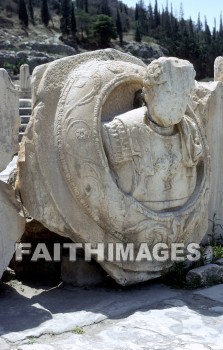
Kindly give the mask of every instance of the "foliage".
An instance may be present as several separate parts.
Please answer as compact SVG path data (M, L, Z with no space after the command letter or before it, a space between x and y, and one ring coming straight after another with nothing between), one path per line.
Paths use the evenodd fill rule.
M91 31L92 18L89 13L86 12L82 10L79 10L77 13L77 29L79 33L80 31L81 40L83 40L85 36L89 36Z
M212 231L208 236L208 242L210 246L211 244L213 251L213 260L215 261L219 259L223 258L223 247L222 243L223 239L222 231L223 229L223 225L221 222L221 220L216 218L216 213L214 213L213 218L208 220L212 223L212 228L211 226Z
M88 13L88 0L76 0L76 5L77 9L83 10L84 11L87 13Z
M32 24L35 24L34 16L33 5L32 0L29 0L28 3L28 8L30 17Z
M103 14L110 17L111 15L111 11L107 0L101 0L100 13L101 14Z
M69 35L71 30L71 0L61 0L61 11L60 28L63 35Z
M28 27L29 22L28 17L28 15L25 1L23 0L19 0L19 18L22 24L26 27Z
M104 47L109 46L111 38L112 39L116 39L117 37L117 35L113 21L111 17L104 15L97 15L93 24L93 33L94 35L97 39L100 46Z
M223 49L223 26L222 15L220 15L220 26L217 28L215 23L213 30L209 27L206 17L203 22L203 24L199 13L197 21L184 17L183 5L181 5L178 17L174 15L172 5L168 6L168 0L166 6L161 8L159 0L155 0L146 5L144 0L138 0L135 8L130 8L124 4L124 0L53 0L48 1L53 12L61 15L60 26L63 38L69 40L74 38L81 44L89 43L94 34L97 40L97 46L109 46L110 39L115 38L115 28L110 24L106 24L110 29L110 34L106 35L104 41L101 34L101 30L108 31L107 29L102 29L102 20L96 19L96 28L91 26L95 16L104 15L114 20L120 44L122 45L124 32L129 38L133 35L135 40L139 42L143 39L149 37L154 42L163 46L168 49L170 56L174 56L191 61L194 64L198 81L207 77L213 77L213 67L215 58L222 55ZM34 24L34 15L33 6L39 6L39 3L46 4L47 0L17 0L19 3L19 17L24 29L28 27L29 19ZM50 17L43 22L47 25ZM29 18L28 17L26 7L28 5Z
M186 20L184 18L183 7L181 4L180 15L177 19L173 14L173 10L168 8L168 5L160 11L158 7L158 1L156 0L153 8L151 4L146 8L143 1L138 1L135 11L135 20L137 20L141 34L155 38L158 43L166 47L169 51L170 56L176 56L180 58L190 60L194 65L197 72L197 78L200 79L213 76L213 70L214 60L217 56L222 55L223 47L223 31L222 20L220 16L220 25L218 31L215 24L215 26L212 33L205 18L204 25L201 21L199 14L198 17L197 23L192 22L191 18Z
M41 17L43 24L47 27L49 23L50 19L50 15L48 5L48 0L42 0L41 7Z
M27 61L27 59L21 59L20 61L15 64L10 63L8 62L4 62L2 68L6 69L8 72L11 71L13 72L13 75L15 75L19 74L20 68L21 65L29 63Z
M215 260L222 259L223 257L223 246L221 245L217 245L213 247L214 259Z
M80 335L85 333L84 329L81 327L77 327L73 329L72 332L72 333L76 334L80 334Z
M74 8L74 3L72 2L71 18L71 32L74 38L76 35L77 29L76 20Z
M174 263L168 270L164 271L162 277L162 281L166 284L171 286L175 288L184 288L187 286L186 277L188 270L189 269L185 268L185 263L183 262L177 262L179 263Z
M141 42L142 39L140 31L139 25L137 24L135 32L135 41L137 42Z

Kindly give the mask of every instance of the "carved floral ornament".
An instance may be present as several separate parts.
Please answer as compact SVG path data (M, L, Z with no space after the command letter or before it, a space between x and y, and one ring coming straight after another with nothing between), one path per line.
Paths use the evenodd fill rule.
M41 91L37 93L36 99L37 103L34 109L34 123L29 127L36 131L44 121L37 115L47 115L48 121L47 128L39 139L35 138L35 132L29 137L34 139L36 149L40 149L39 144L47 132L53 134L51 150L55 153L54 162L47 173L43 165L51 162L41 150L36 161L44 179L49 199L49 203L53 202L54 207L61 219L69 229L68 235L75 241L80 238L85 242L118 242L139 244L145 242L152 246L156 243L164 242L169 245L174 242L199 242L205 232L207 224L207 208L209 196L210 170L208 150L203 130L197 117L188 105L186 118L176 135L164 137L155 132L153 128L137 119L137 109L133 110L133 102L137 93L143 88L143 80L150 70L140 60L113 50L102 50L89 54L85 54L70 59L69 67L66 77L61 84L59 102L54 111L49 108L49 98L41 104ZM102 265L119 283L126 284L149 279L158 276L167 265L160 262L112 262L104 261ZM179 170L184 159L187 164L184 168L185 180L188 184L195 183L187 200L181 205L167 206L161 210L152 209L149 202L150 187L145 191L146 186L157 177L158 184L157 191L162 191L160 199L165 198L175 185ZM162 67L157 60L156 70L152 69L149 84L153 85L153 79L162 81ZM57 173L57 187L60 183L60 195L54 190L49 178L49 174ZM47 217L41 220L47 226L60 234L64 234L62 228L52 227L52 222ZM202 156L197 164L190 164L190 159L195 158L196 148L202 147ZM74 209L65 210L63 196L69 197ZM53 64L60 68L60 62L51 64L42 79L45 82L52 71ZM190 158L187 154L193 137L194 153ZM177 145L184 148L185 157L178 151L172 149ZM156 154L156 141L161 144L160 154ZM26 139L23 146L28 149L30 143ZM184 136L185 144L179 143ZM124 188L129 181L129 190ZM125 121L125 112L128 117ZM55 168L55 159L58 164ZM142 119L146 117L144 112Z

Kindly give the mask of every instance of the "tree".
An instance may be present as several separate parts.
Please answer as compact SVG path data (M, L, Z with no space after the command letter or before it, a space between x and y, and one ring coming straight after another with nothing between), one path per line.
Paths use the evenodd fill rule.
M136 28L135 35L135 41L137 42L141 42L142 39L140 30L139 25L138 23Z
M209 45L211 44L211 38L212 40L210 29L207 22L206 15L205 18L204 26L205 26L204 32L204 36L206 44Z
M149 34L151 34L150 32L154 27L154 22L153 9L151 3L150 3L148 7L148 20Z
M159 13L157 0L155 0L154 12L154 16L155 28L160 25L160 13Z
M88 9L88 0L85 0L85 12L88 13L89 12Z
M141 33L145 35L148 35L149 28L148 26L148 22L147 11L145 7L144 2L143 0L140 0L137 5L135 13L135 20L139 22L138 23L140 28Z
M32 24L35 24L34 16L33 5L32 0L29 0L28 3L28 8Z
M71 30L71 1L69 0L61 0L61 11L60 28L63 36L64 35L69 35Z
M19 18L22 24L26 27L28 27L29 22L28 17L25 1L23 0L19 0Z
M41 17L43 24L47 27L51 18L50 15L48 5L48 0L42 0L41 7Z
M74 6L74 4L72 1L72 5L71 18L71 32L74 38L75 37L76 37L77 28L76 21Z
M116 23L117 33L119 37L119 41L122 46L123 43L123 31L122 24L119 11L117 7L117 16Z
M135 21L138 21L139 17L139 10L138 5L136 2L135 11Z
M93 24L93 31L94 35L98 38L98 43L103 47L109 46L111 38L112 39L116 39L117 37L117 35L113 21L111 17L101 14L102 15L97 15L94 23Z
M84 10L84 0L76 0L76 3L77 9Z
M202 31L202 23L200 19L200 12L198 13L197 26L197 31L200 32Z
M100 13L105 15L111 17L111 11L107 0L102 0L101 3L101 9Z
M127 5L124 5L124 11L127 16L128 14L128 9Z
M78 10L77 13L77 24L78 32L80 32L81 36L81 40L84 40L84 34L86 34L88 36L90 32L92 24L92 16L88 13L82 10Z
M223 29L222 16L222 11L220 14L220 20L219 29L219 33L222 34L223 33Z

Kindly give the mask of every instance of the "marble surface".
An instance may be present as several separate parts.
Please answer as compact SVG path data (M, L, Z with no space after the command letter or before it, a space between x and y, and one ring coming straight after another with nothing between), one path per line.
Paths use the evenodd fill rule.
M152 349L161 350L222 350L223 346L222 328L223 324L223 284L200 290L189 290L171 289L161 284L146 284L124 289L94 288L83 289L79 288L63 287L29 286L15 281L3 287L0 293L0 350L12 349L17 350L74 350L82 348L89 350L130 350L148 350Z

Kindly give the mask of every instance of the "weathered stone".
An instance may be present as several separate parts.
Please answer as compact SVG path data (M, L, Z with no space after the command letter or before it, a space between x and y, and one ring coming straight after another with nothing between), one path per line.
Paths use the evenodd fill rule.
M204 263L204 264L208 264L212 262L214 256L213 247L211 246L206 246L202 252L202 259Z
M0 68L0 149L0 171L4 169L18 150L18 132L20 123L18 113L18 94L11 82L6 71ZM12 187L0 180L0 241L1 239L0 248L0 279L2 274L8 265L11 259L15 249L15 244L22 234L24 230L25 222L24 218L20 215L21 207L15 197L15 193Z
M218 259L215 263L215 264L220 265L222 266L223 264L223 258Z
M18 94L7 73L4 69L0 69L0 172L5 169L8 164L12 159L13 155L18 152L18 135L19 131L20 119L18 113L19 103Z
M217 57L214 64L214 80L217 81L223 82L223 57L219 56L221 57Z
M200 121L201 125L204 129L207 139L210 156L210 163L212 171L211 182L211 195L209 205L209 227L208 234L216 239L221 236L222 232L221 224L223 223L223 186L221 173L223 173L223 158L218 156L223 148L223 136L222 138L223 122L222 114L223 106L223 86L222 82L217 81L208 83L202 82L196 83L193 94L190 100L190 104ZM207 236L205 241L209 241Z
M163 56L167 56L169 55L168 50L158 44L152 43L149 44L144 42L140 43L134 42L130 42L128 43L123 45L122 48L126 53L130 53L135 56L143 60L144 63L148 64L153 60Z
M30 98L31 94L31 84L30 69L28 64L22 64L20 68L20 97L23 98Z
M74 286L80 286L78 287L86 286L90 286L97 285L105 281L106 277L106 274L101 270L100 266L97 266L95 262L88 262L83 259L84 258L79 258L75 261L70 261L69 257L64 256L62 259L61 270L61 277L63 282L71 284Z
M216 264L207 264L207 265L196 268L189 271L186 277L187 282L191 285L202 286L203 286L215 283L222 283L223 281L223 266L220 266Z
M124 285L143 281L160 276L163 270L172 264L169 258L163 262L153 257L150 261L136 259L140 244L145 241L151 252L156 243L165 243L169 250L173 242L199 242L207 230L207 208L209 196L209 178L210 172L208 151L204 134L199 121L189 107L185 116L189 95L194 85L194 68L189 62L172 58L160 58L147 67L139 60L131 56L112 50L102 50L60 60L37 68L33 74L33 114L21 146L17 187L21 193L22 199L31 216L42 223L52 231L71 238L75 242L91 243L93 247L102 242L108 250L108 243L132 243L135 247L133 260L111 259L105 253L105 259L99 262L106 271L119 283ZM133 110L135 97L143 89L145 105ZM47 152L44 146L47 141Z
M33 71L35 67L36 67L40 65L48 63L53 61L58 58L56 57L47 55L47 54L44 55L28 56L27 61L30 67L30 70Z
M4 272L2 276L2 277L1 281L4 282L9 282L14 279L16 274L15 275L15 271L8 267Z
M8 185L0 181L0 223L1 221L0 230L0 237L1 241L0 248L0 279L2 274L7 267L12 257L15 250L15 244L19 239L24 231L25 221L21 213L21 208L15 197L14 190Z

